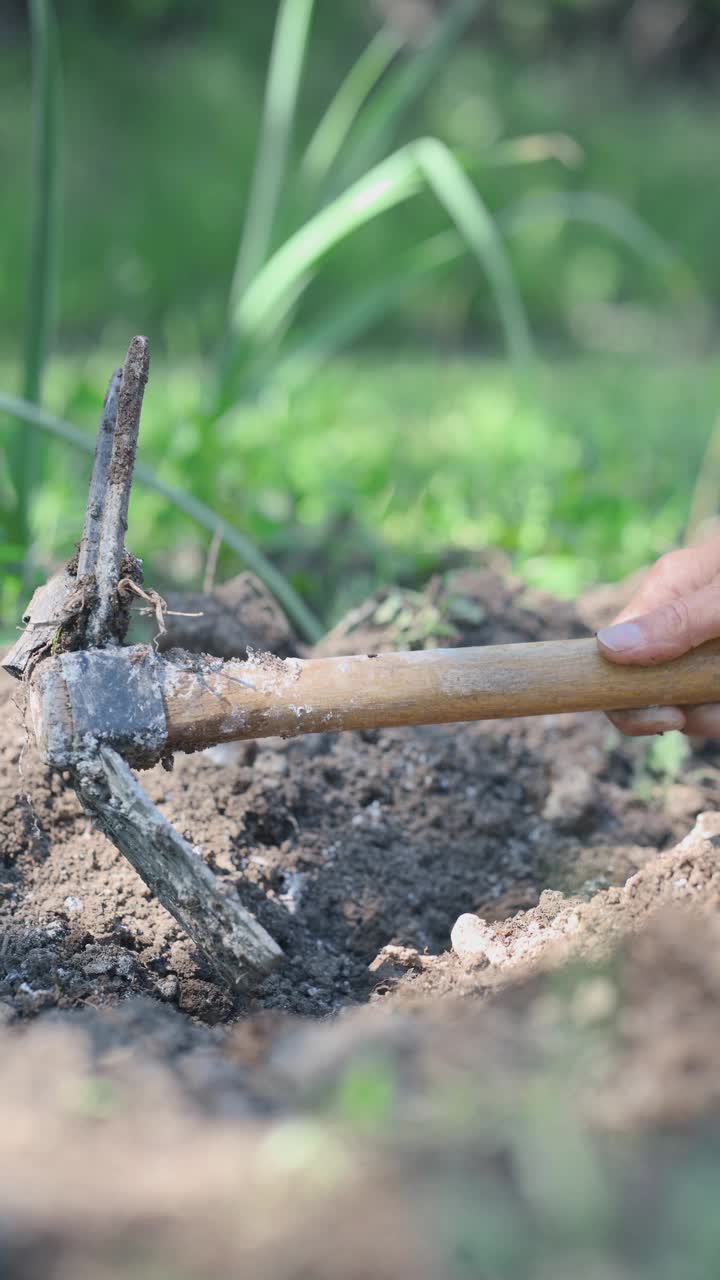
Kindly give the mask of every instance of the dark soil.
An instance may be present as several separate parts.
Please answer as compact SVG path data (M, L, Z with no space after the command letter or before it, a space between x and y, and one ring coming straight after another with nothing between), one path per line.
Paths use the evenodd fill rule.
M519 1214L529 1240L552 1211L517 1186L508 1106L533 1128L538 1158L559 1123L558 1172L575 1226L589 1211L563 1162L579 1160L614 1187L609 1152L596 1157L591 1134L642 1130L644 1137L623 1169L632 1186L617 1209L619 1242L627 1204L654 1213L666 1191L655 1146L666 1124L680 1124L684 1146L673 1168L694 1160L689 1128L719 1103L718 820L708 814L680 848L699 813L717 808L720 757L703 744L663 773L643 742L623 742L600 715L362 733L217 748L141 775L150 797L280 942L287 961L263 986L240 997L231 995L117 852L94 831L62 777L50 776L34 755L13 702L19 687L8 680L0 690L5 728L0 757L0 1098L11 1179L0 1172L1 1262L12 1277L236 1276L246 1267L265 1277L437 1277L542 1275L524 1261L467 1270L453 1253L482 1184L502 1213ZM319 646L326 653L411 644L477 643L583 634L583 621L566 606L485 570L433 582L426 593L381 592ZM469 925L470 947L450 931L466 912L483 918ZM436 1223L439 1203L450 1204L450 1246ZM111 1157L113 1168L97 1194L94 1169ZM246 1170L236 1230L238 1160ZM529 1099L545 1090L537 1116ZM160 1256L166 1270L146 1270Z

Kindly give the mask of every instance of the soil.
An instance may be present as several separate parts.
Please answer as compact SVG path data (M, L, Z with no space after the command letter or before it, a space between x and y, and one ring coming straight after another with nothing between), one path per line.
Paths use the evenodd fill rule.
M210 652L222 658L246 657L248 649L265 649L282 658L297 653L297 643L288 620L272 596L253 574L245 572L204 593L188 593L168 592L166 599L169 611L164 618L165 631L156 639L159 653L175 647L200 652ZM152 630L158 629L151 622Z
M720 872L718 868L720 752L705 742L664 761L646 743L623 741L601 716L556 716L523 721L371 732L224 746L142 774L147 793L280 943L287 960L261 987L232 994L116 851L94 830L62 777L49 775L26 738L13 681L0 686L4 728L0 757L0 1108L5 1156L0 1163L0 1273L12 1277L237 1276L247 1270L284 1280L318 1277L574 1276L600 1246L614 1251L603 1278L659 1274L649 1238L630 1248L630 1221L662 1214L670 1170L691 1180L715 1157L712 1141L720 1098ZM317 652L548 638L586 633L580 613L487 568L435 579L424 593L381 592L332 631ZM509 1225L502 1233L477 1225L478 1195ZM575 1237L566 1271L563 1231Z

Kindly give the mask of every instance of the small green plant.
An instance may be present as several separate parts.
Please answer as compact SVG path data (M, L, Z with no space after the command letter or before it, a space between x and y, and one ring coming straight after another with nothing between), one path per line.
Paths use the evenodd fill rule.
M633 789L640 798L649 800L657 788L666 788L676 781L681 773L690 753L690 748L687 738L679 732L669 732L654 737L648 745L641 760L637 766Z

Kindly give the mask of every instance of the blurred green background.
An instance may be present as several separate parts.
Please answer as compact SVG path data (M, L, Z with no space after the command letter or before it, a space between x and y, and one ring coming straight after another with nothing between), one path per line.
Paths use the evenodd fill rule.
M429 571L494 544L507 550L525 577L566 594L634 569L683 538L699 473L712 506L706 451L720 403L720 372L714 357L720 272L716 70L720 39L720 4L687 0L452 0L286 0L260 5L182 0L7 0L0 15L0 148L4 179L0 213L2 524L0 623L11 634L29 587L72 550L81 528L89 455L6 411L18 395L93 437L106 380L136 331L149 335L154 359L141 432L140 459L179 500L138 483L132 500L130 541L154 586L201 583L216 522L223 522L219 575L225 577L264 554L324 626L379 581L419 582ZM205 504L202 525L183 508L183 494Z

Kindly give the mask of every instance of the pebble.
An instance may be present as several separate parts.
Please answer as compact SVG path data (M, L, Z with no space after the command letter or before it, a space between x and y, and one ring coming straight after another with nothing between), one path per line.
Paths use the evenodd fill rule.
M691 835L696 834L706 839L709 839L720 834L720 812L712 811L704 811L697 816L695 828Z
M451 942L453 950L460 958L477 960L483 958L491 964L504 964L508 958L508 952L504 944L497 939L492 927L475 914L465 913L458 918L451 932Z

